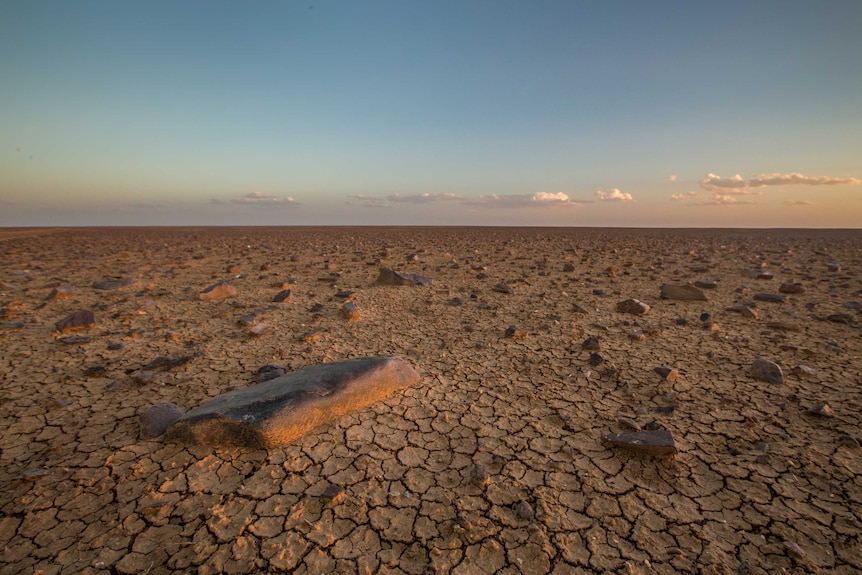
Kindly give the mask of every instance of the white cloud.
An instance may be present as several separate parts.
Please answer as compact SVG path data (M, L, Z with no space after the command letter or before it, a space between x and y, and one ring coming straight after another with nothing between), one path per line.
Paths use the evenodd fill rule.
M519 194L501 195L493 194L480 197L476 199L470 200L465 199L467 203L489 207L509 207L513 208L534 207L553 207L578 205L590 202L587 201L572 199L566 194L561 192L539 192L532 194Z
M345 203L352 204L355 202L362 207L371 208L388 208L392 206L387 200L373 195L361 194L356 194L347 197L351 198Z
M291 205L296 204L295 198L288 196L283 198L279 198L276 196L259 192L251 192L241 197L230 200L231 203L249 205Z
M624 193L617 189L613 189L611 190L599 190L595 192L595 196L601 201L612 202L635 202L635 200L630 193Z
M439 201L447 201L461 199L458 195L450 193L425 193L407 196L402 196L398 193L386 197L386 199L393 202L400 202L421 204Z
M811 206L816 205L816 202L811 201L807 200L785 200L785 205L789 207L807 206Z
M712 199L698 205L709 206L725 206L748 205L757 203L758 202L747 200L741 200L734 195L728 195L716 194Z
M668 176L668 180L673 182L677 180L677 176L676 174L672 174Z
M809 177L798 173L782 174L766 174L743 178L740 174L730 177L723 177L710 173L701 180L700 184L703 189L728 194L749 194L753 190L776 186L791 185L811 185L815 186L830 185L859 185L862 181L855 178L843 178L823 176L815 177Z
M700 197L699 192L691 191L683 194L672 194L670 198L671 201L684 201Z

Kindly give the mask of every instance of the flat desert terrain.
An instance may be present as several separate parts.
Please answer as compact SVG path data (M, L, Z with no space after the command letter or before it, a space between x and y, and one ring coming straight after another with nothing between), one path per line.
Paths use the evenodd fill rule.
M294 573L481 574L692 573L742 575L789 573L862 573L862 314L862 231L677 229L387 228L128 228L9 230L0 233L0 574L107 573ZM191 446L141 437L140 414L155 403L172 402L188 410L222 393L258 383L258 369L268 365L293 370L322 363L378 355L401 356L421 374L418 383L327 424L282 447L266 449ZM677 452L657 454L607 442L608 433L653 433L670 431ZM431 278L433 285L378 285L382 266ZM705 300L661 299L664 285L698 285ZM203 301L199 292L226 280L237 292L219 301ZM81 310L94 321L63 332L63 320ZM771 362L760 376L752 368L758 358Z

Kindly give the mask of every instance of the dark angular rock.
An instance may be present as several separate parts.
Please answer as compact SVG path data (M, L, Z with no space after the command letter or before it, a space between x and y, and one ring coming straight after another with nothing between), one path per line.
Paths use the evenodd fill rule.
M512 288L504 282L499 282L492 287L492 291L500 293L508 294L512 294L513 292Z
M288 372L286 369L280 366L270 365L264 365L257 370L258 384L284 375Z
M853 323L854 319L853 315L847 314L830 314L826 319L831 322L838 323L849 324Z
M773 279L773 274L765 270L756 268L748 269L748 276L755 279L769 280Z
M173 403L165 402L161 402L153 405L140 414L140 434L142 439L152 439L162 435L166 432L168 428L184 414L184 410L179 406Z
M571 263L565 263L563 267L563 272L567 272L567 273L576 271L575 270L575 266Z
M330 484L323 492L320 497L324 500L333 503L337 502L344 497L345 493L345 489L341 486L333 484Z
M616 310L621 313L628 313L638 315L643 315L649 313L650 309L649 305L637 299L628 299L617 304Z
M228 392L190 411L172 425L166 434L170 440L201 445L231 445L255 448L267 448L283 445L300 437L316 427L333 421L344 414L361 409L382 399L394 392L414 384L419 378L418 374L405 360L390 356L380 356L314 365L249 387Z
M88 336L68 336L58 339L62 343L72 345L90 343L92 339Z
M516 504L514 509L516 513L522 520L529 521L533 520L535 516L535 512L532 506L526 500L521 500Z
M706 301L707 298L703 291L697 287L689 285L677 285L665 284L661 286L660 298L665 299L688 301Z
M520 329L513 325L508 327L505 331L505 336L510 337L514 339L525 339L529 336L529 332Z
M786 295L780 294L762 293L758 293L753 296L753 300L762 301L776 303L786 303L790 298Z
M596 367L600 365L605 361L603 357L597 352L594 352L590 354L589 362L591 366Z
M718 287L718 283L716 281L706 280L697 280L694 285L699 288L704 289L715 289Z
M9 331L21 329L23 328L25 324L19 321L19 322L0 323L0 332L5 331Z
M55 324L57 331L62 332L67 332L95 327L96 324L93 312L89 310L78 310Z
M358 308L354 302L350 301L344 303L341 309L342 316L349 321L356 321L360 319L360 313Z
M278 293L274 296L272 301L278 303L288 301L291 299L292 293L290 289L284 289Z
M677 453L677 448L672 433L668 430L661 429L652 431L630 432L613 433L604 435L602 440L614 446L624 448L639 454L647 455L664 456L673 455Z
M93 288L101 290L114 290L133 285L136 281L132 278L121 278L117 279L113 279L98 281L93 284Z
M779 293L790 294L801 294L806 292L806 288L800 283L782 283L779 288Z
M218 301L235 296L237 292L236 288L226 281L223 281L208 287L199 293L199 299L206 301Z
M679 371L675 368L667 366L659 366L654 368L654 372L658 374L663 380L671 383L675 382L679 375Z
M774 362L761 358L756 358L751 367L751 374L757 379L777 384L783 384L784 380L783 373L780 367Z
M490 481L490 476L486 468L482 465L476 464L471 470L470 476L471 482L475 485L479 487L483 487L487 486Z
M834 412L828 404L824 403L820 403L813 406L806 410L808 414L824 417L834 417Z
M582 349L587 350L600 350L600 343L598 337L594 336L590 336L583 341L581 345Z
M381 285L411 286L420 285L433 285L433 280L418 274L397 272L387 267L381 267L376 282Z

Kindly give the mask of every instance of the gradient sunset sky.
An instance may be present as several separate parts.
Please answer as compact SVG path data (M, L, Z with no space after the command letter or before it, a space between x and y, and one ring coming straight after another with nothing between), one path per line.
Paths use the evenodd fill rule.
M0 226L89 225L226 225L385 224L688 227L862 227L862 1L700 1L362 1L350 0L161 2L7 0L0 4Z

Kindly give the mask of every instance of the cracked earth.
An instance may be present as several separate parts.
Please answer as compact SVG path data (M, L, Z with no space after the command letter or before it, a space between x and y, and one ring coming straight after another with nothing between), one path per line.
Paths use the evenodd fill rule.
M706 574L859 573L862 569L862 331L862 232L801 231L400 228L165 228L14 231L0 240L0 573L438 573L471 574L702 573ZM221 393L257 382L257 370L268 363L292 370L318 363L372 355L400 355L421 373L419 383L283 447L266 450L188 446L140 438L139 413L156 402L173 402L188 410ZM604 434L631 430L632 425L672 430L679 453L670 457L646 457L602 442ZM380 265L433 278L433 286L375 286ZM708 301L661 300L661 285L703 282ZM754 312L739 313L758 292L778 294L782 283L800 283L805 290L781 302L759 301ZM55 324L82 308L95 314L95 327L57 334ZM784 383L758 380L749 371L758 356L781 365ZM215 302L199 300L199 292L220 281L231 282L237 295ZM632 297L652 307L646 316L619 313L616 304ZM108 290L93 289L95 281L130 277L135 283ZM158 357L189 357L164 369L143 369ZM680 373L672 382L653 371L660 365ZM353 290L349 316L336 292ZM599 339L599 351L583 349L589 335ZM287 288L291 297L273 305L273 297Z

